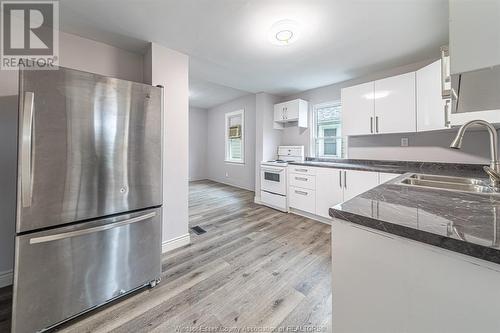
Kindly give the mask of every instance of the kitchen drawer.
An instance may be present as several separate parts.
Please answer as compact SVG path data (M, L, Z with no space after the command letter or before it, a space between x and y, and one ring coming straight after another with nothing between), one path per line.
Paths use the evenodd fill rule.
M311 175L315 175L316 173L316 168L312 167L297 165L290 165L288 166L289 170L289 173L297 173Z
M261 191L261 202L271 207L282 211L285 212L287 211L287 200L286 196L276 194L264 191Z
M291 173L290 176L290 186L308 189L315 190L316 188L316 176L312 175L303 174L297 173Z
M289 192L289 206L296 209L311 213L311 214L315 214L316 198L316 192L313 190L294 187L290 185Z

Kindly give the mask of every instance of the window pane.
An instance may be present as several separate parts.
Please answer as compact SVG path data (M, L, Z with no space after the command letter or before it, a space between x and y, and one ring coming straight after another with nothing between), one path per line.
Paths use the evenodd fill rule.
M325 140L324 143L324 155L333 155L333 156L337 155L337 144L334 142L330 142L330 140Z
M243 163L244 159L244 139L244 110L239 110L234 112L226 113L225 117L226 131L225 135L226 139L225 146L225 161L232 162Z
M341 121L341 105L338 103L333 103L320 108L315 108L315 112L314 117L316 122L315 125L315 137L314 139L316 143L315 147L316 157L335 157L339 158L342 157L342 144Z
M229 151L230 155L230 159L236 160L240 160L242 158L241 153L241 139L230 139L230 147Z
M325 128L323 134L324 137L333 137L337 136L336 133L336 128Z
M316 144L316 157L330 157L341 158L342 146L342 142L341 138L318 138Z

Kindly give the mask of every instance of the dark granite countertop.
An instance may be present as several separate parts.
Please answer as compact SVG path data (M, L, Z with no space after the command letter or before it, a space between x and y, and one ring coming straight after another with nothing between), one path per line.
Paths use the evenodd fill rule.
M392 161L382 160L343 159L329 159L307 158L304 162L289 162L290 165L301 165L306 166L356 170L402 174L408 172L455 176L463 176L484 177L484 172L482 169L482 165L474 164L437 163L431 162Z
M329 210L330 216L349 221L353 223L449 250L499 264L500 264L500 194L477 194L398 185L399 181L410 174L405 174L334 207ZM459 175L467 176L463 169L459 169ZM469 176L477 176L477 172L473 171ZM484 179L484 173L480 176Z

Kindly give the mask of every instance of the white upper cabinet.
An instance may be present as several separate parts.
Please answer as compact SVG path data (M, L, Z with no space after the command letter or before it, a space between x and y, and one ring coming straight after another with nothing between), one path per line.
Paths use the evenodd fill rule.
M374 82L371 82L362 84L342 89L341 97L342 101L342 128L344 135L364 135L374 133L374 106L375 106L373 97L374 95Z
M417 115L417 131L426 131L443 129L447 128L449 100L448 102L442 98L441 91L441 61L439 60L421 69L416 72Z
M359 135L378 134L412 132L416 132L415 72L409 73L342 89L342 109L343 131L346 136Z
M375 101L375 133L391 133L412 132L416 132L416 114L415 91L415 72L404 74L375 81L375 91L373 97Z
M490 1L449 1L449 33L451 74L462 73L490 67L500 65L500 1L494 0Z
M284 123L295 123L299 127L304 127L304 128L308 126L308 102L304 100L298 99L281 103L279 103L274 105L274 128L279 129L284 128Z

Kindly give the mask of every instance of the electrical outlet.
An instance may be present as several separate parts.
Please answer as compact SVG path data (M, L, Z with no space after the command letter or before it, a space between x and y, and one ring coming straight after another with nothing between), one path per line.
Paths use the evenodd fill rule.
M409 145L409 139L407 138L401 138L401 147L408 147Z

